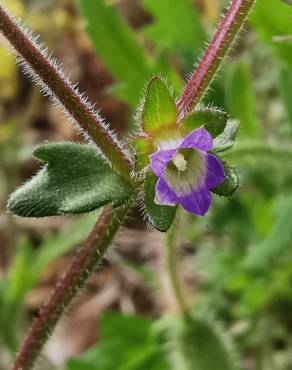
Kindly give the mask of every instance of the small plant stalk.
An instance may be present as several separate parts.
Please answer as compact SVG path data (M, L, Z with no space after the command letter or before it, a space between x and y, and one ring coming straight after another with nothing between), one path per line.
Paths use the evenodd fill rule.
M99 115L87 101L70 82L64 75L62 70L55 61L49 58L46 51L41 49L34 38L16 21L10 16L2 6L0 6L0 31L10 43L20 59L20 65L22 65L25 71L32 75L33 79L41 86L44 93L50 95L55 102L62 107L65 112L77 123L87 136L93 140L101 150L112 165L122 176L129 180L130 178L131 163L121 145L110 132Z
M191 111L192 107L196 105L205 94L211 82L220 68L225 57L231 49L232 45L243 25L256 0L232 0L229 8L222 20L217 30L209 44L199 63L188 82L177 104L179 112L179 119L182 120L187 113Z
M188 313L188 308L183 292L179 277L178 276L177 261L176 236L177 227L173 226L170 232L166 233L165 238L165 259L167 272L169 277L174 298L175 298L176 304L180 314L185 315Z
M98 146L115 169L129 181L132 166L131 162L123 148L104 125L100 117L64 75L61 69L37 44L30 34L0 6L0 31L10 43L20 59L20 63L43 89L47 93L75 120L82 129ZM121 223L128 213L130 204L114 210L109 204L103 210L94 228L81 249L77 253L70 268L61 278L49 299L40 310L39 315L34 321L27 337L16 359L13 370L30 370L33 366L47 340L65 309L94 270L104 254ZM181 120L201 98L205 93L210 83L221 65L223 59L230 49L232 43L242 26L255 1L256 0L233 0L231 5L209 45L198 66L185 88L181 97L177 102ZM187 313L187 306L184 300L178 280L176 268L175 243L175 235L170 234L166 236L168 270L176 299L182 313Z
M41 308L31 327L27 337L22 346L17 356L12 370L28 370L32 369L45 343L49 337L66 308L87 280L102 258L120 225L123 220L129 212L130 205L126 205L117 209L113 209L111 205L105 206L94 227L84 244L77 253L71 265L65 274L60 279L48 300Z

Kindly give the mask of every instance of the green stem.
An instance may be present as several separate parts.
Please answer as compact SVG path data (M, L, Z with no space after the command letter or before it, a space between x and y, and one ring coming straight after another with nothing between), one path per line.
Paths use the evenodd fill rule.
M129 204L114 210L111 205L105 206L94 227L84 244L77 253L71 265L67 271L60 279L48 300L41 308L38 315L34 321L26 339L23 344L18 354L13 366L13 370L28 370L32 369L45 343L53 331L64 311L96 268L110 244L121 223L128 213L131 205Z
M166 266L175 300L180 313L184 314L188 314L188 307L187 307L178 275L177 262L176 236L176 230L177 232L176 226L173 226L170 232L166 233L165 237L166 259Z

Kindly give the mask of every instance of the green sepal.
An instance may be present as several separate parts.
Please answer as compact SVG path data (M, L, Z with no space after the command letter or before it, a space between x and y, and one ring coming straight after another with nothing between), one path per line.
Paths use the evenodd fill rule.
M155 198L155 186L158 179L151 171L146 174L144 185L144 203L145 209L148 219L153 226L160 231L165 232L170 228L174 220L176 214L177 206L173 206L161 205L156 204L154 200Z
M239 185L239 180L236 169L223 162L224 168L224 170L226 178L218 187L211 189L212 192L220 196L223 196L228 197L234 194L237 189L238 189Z
M140 171L146 167L149 163L149 156L153 151L154 153L153 142L149 138L140 136L135 138L131 142L135 150L136 155L136 159L135 166L136 171Z
M213 144L213 151L217 153L220 153L228 150L232 148L234 144L237 135L240 127L239 121L235 120L229 120L223 132L219 136L214 139Z
M144 132L145 132L151 136L155 136L158 135L168 128L175 127L177 119L178 114L177 112L175 100L172 95L166 84L162 79L158 77L154 77L148 85L146 92L145 100L142 109L142 124Z
M213 138L214 138L223 133L226 127L227 123L228 117L226 113L218 109L210 108L205 108L194 111L187 115L183 121L179 126L183 134L186 134L202 126L211 134Z
M93 145L83 145L75 143L66 142L64 143L53 143L41 145L36 148L34 152L35 157L47 163L38 173L37 175L13 193L10 198L8 205L9 208L14 214L25 217L40 217L60 215L70 213L82 213L92 211L110 202L115 207L119 206L128 200L133 191L132 187L111 168L100 155Z

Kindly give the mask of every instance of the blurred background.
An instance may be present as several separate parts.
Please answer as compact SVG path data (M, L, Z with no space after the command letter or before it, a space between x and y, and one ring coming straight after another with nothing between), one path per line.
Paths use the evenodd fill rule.
M183 214L179 232L177 256L179 275L187 300L196 314L209 319L218 330L220 337L236 355L236 368L244 370L292 370L292 364L292 110L292 7L288 0L259 0L250 20L204 102L222 108L233 118L240 120L241 126L236 145L225 157L238 168L240 188L230 199L215 197L212 209L204 219ZM97 105L108 122L123 136L134 130L134 114L146 83L154 73L165 76L178 96L184 82L184 76L191 72L227 5L224 0L57 0L5 0L5 5L25 22L49 47L63 64L64 68ZM18 186L34 175L41 165L32 157L32 149L38 143L46 141L84 141L73 127L16 66L14 57L1 41L0 51L0 370L7 370L40 304L45 301L60 275L69 266L72 255L91 229L97 216L93 213L81 216L28 219L14 217L6 211L7 198ZM46 346L41 363L41 369L78 370L184 370L198 367L175 367L170 359L170 346L161 345L161 322L176 311L176 307L165 266L164 236L146 225L137 209L115 239L114 246L88 284L71 306Z

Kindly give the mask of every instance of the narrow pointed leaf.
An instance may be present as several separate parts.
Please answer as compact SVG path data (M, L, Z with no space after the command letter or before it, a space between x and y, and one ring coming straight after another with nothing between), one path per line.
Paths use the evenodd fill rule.
M279 209L279 215L278 219L267 238L252 248L245 259L243 264L245 268L251 271L260 271L268 269L275 264L275 260L284 256L285 252L291 249L292 231L292 196L288 196L282 200Z
M164 129L175 125L177 120L177 112L176 105L175 101L170 92L165 82L159 77L154 77L150 82L147 88L146 95L144 103L142 110L142 120L143 128L146 133L150 135L155 135L159 133Z
M148 218L150 222L154 227L160 231L164 232L168 230L171 226L175 217L177 206L170 206L158 205L154 202L155 196L155 186L158 180L156 176L152 172L148 172L146 176L144 187L144 204L146 213Z
M130 196L132 189L105 161L98 153L94 146L90 145L83 145L75 143L55 143L42 145L36 148L34 155L46 163L46 164L35 177L17 190L10 198L8 206L11 211L17 215L25 217L39 217L52 216L70 213L79 213L88 212L98 208L108 203L118 206L124 203Z
M143 0L142 3L147 11L153 16L153 22L145 26L143 31L146 37L150 39L156 45L158 49L167 50L176 55L180 59L184 73L189 73L192 71L194 62L199 56L204 48L207 40L207 35L202 24L200 16L192 0ZM182 26L177 26L178 20Z
M84 19L85 27L94 48L97 54L115 78L119 84L118 95L133 106L136 106L140 98L140 92L148 79L150 78L154 71L152 63L148 58L143 49L136 38L134 33L124 20L120 17L115 7L104 0L77 0L76 2Z
M147 37L161 48L165 48L175 52L180 48L189 49L195 49L196 54L201 53L207 38L199 14L191 0L158 0L143 0L142 2L146 10L153 15L154 19L152 23L145 25L144 32ZM183 27L174 26L177 22L178 18Z
M188 133L199 127L203 126L212 136L214 138L221 134L224 130L226 128L227 122L228 117L226 113L218 109L205 108L193 112L188 115L180 125L181 128L184 133Z

